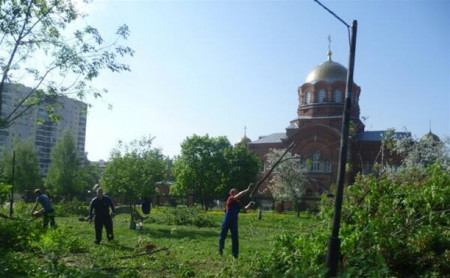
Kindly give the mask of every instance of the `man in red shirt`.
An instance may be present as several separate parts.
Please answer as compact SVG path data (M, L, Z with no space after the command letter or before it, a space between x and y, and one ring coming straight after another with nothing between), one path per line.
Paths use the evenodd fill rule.
M244 196L251 190L252 184L250 184L248 188L240 192L235 188L231 189L226 203L225 212L224 218L222 223L221 232L219 238L219 254L223 254L225 239L227 235L229 229L231 233L232 243L232 254L234 258L237 258L239 253L238 228L238 215L240 211L243 206L239 199ZM247 209L255 203L251 202L243 209Z

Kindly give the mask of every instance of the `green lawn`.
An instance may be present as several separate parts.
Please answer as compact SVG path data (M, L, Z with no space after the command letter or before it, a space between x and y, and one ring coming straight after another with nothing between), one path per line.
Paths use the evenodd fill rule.
M308 228L314 221L307 217L298 218L293 214L279 214L271 212L264 212L262 220L258 220L257 212L240 213L239 221L240 257L236 260L231 257L231 238L227 238L223 257L218 255L218 238L223 212L208 212L207 216L215 223L215 227L200 228L193 226L187 226L160 224L159 220L165 217L164 210L153 209L149 219L144 221L142 230L129 230L129 215L117 215L114 220L114 228L115 240L109 244L105 237L100 245L94 245L94 225L79 221L77 217L57 217L57 223L60 230L67 236L66 240L71 237L82 245L82 251L64 253L59 259L66 268L77 268L88 277L108 277L112 275L118 277L229 277L238 275L242 277L255 277L255 270L251 267L263 257L269 255L272 248L271 236L280 234L284 231L294 231ZM155 247L151 253L146 252L145 246L151 242Z

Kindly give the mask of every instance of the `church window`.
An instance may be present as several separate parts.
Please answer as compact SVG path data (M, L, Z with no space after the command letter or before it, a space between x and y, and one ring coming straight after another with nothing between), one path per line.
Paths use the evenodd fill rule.
M325 101L325 97L326 93L325 94L325 89L320 89L319 94L319 103L321 103Z
M340 90L336 89L334 92L334 99L336 103L341 103L342 101L342 92Z
M305 102L306 104L310 104L311 100L311 93L308 91L306 91L305 96Z
M325 172L330 173L331 171L331 164L329 160L328 160L326 161L325 162Z
M312 162L311 169L314 173L315 172L319 171L320 166L319 155L320 157L320 152L318 151L313 151L311 157Z

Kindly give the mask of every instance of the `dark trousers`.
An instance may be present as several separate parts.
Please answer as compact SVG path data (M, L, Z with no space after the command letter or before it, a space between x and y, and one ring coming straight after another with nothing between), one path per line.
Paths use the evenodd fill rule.
M231 222L225 221L222 223L221 232L219 238L219 253L222 254L224 248L225 240L227 236L227 235L229 229L231 233L232 245L232 253L233 257L237 258L239 253L238 227L237 222Z
M102 239L102 231L104 225L105 227L108 241L110 241L114 239L113 233L113 229L112 220L110 216L107 216L103 217L95 217L94 223L95 225L95 231L96 243L100 243Z
M46 228L47 228L49 223L54 229L56 226L55 219L55 215L54 210L49 210L51 211L44 212L43 217L43 227Z

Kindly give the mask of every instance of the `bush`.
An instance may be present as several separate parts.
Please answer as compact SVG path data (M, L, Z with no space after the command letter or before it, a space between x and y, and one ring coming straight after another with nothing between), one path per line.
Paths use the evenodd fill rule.
M359 176L354 184L345 189L345 200L342 211L340 235L341 242L340 277L445 277L450 271L450 216L450 173L438 164L433 164L424 169L404 168L380 178L372 176ZM279 272L285 277L322 277L326 270L325 265L326 248L331 229L325 227L331 222L332 204L324 200L320 216L325 221L322 225L314 227L309 231L292 234L282 234L274 237L275 247L270 256L260 263L261 277L272 277Z
M258 262L259 276L262 277L323 277L326 271L325 266L326 244L329 234L328 229L322 229L312 232L298 234L290 233L285 233L274 236L274 247L271 254Z
M189 225L199 227L216 227L217 225L205 212L200 209L196 208L182 207L175 208L162 208L163 216L162 218L156 220L156 221L164 224L175 225Z
M344 211L350 212L344 219L341 231L342 245L342 253L345 259L344 270L351 275L357 275L356 271L360 271L363 265L373 277L378 277L388 269L390 274L402 277L432 277L436 274L443 275L450 272L449 260L450 240L450 232L447 227L450 226L449 208L450 200L450 174L437 164L433 164L422 170L411 168L406 168L380 179L370 176L366 177L360 176L354 185L350 186L346 193L349 199L344 207Z
M58 204L52 204L55 208L55 212L57 216L64 217L73 215L80 216L87 216L89 211L89 204L85 202L80 201L76 198L75 198L71 201L65 202Z

